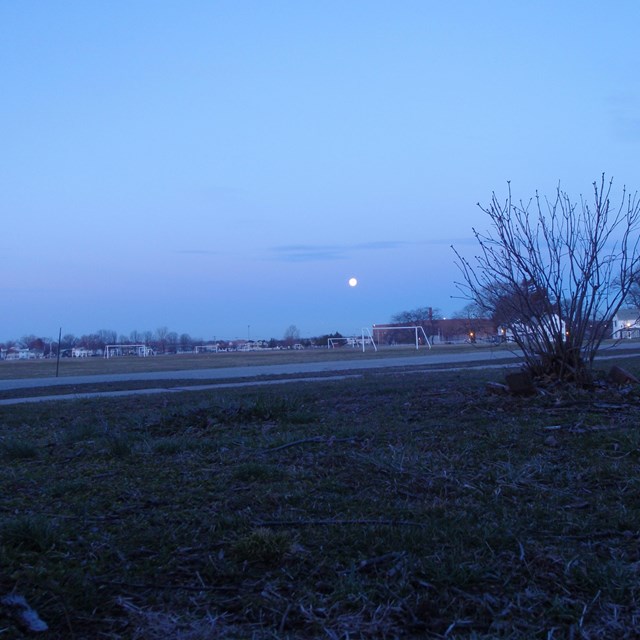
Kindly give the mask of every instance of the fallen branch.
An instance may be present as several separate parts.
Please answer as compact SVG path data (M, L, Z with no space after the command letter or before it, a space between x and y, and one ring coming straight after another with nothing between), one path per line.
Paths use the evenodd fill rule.
M284 520L256 521L253 526L264 527L295 527L318 526L349 526L353 525L376 526L409 526L421 528L425 528L426 524L421 522L401 520L381 520L359 519L320 519L316 520Z
M151 583L134 583L122 581L108 580L95 577L89 578L97 585L109 586L132 589L141 590L189 591L190 592L219 591L229 590L229 587L204 585L178 585Z
M556 539L566 539L582 541L587 541L599 539L616 538L620 537L632 539L640 538L640 533L630 531L606 530L604 531L596 531L584 534L564 534L560 535L554 534L550 534L544 537Z
M333 437L327 438L319 436L315 437L309 438L294 441L270 448L264 450L265 453L270 453L301 445L313 443L324 443L330 445L336 443L354 441L355 437L352 437L337 439Z
M392 561L397 563L400 560L406 557L406 552L402 551L400 552L391 552L375 557L361 560L358 564L356 568L359 571L365 571L372 567L387 563Z

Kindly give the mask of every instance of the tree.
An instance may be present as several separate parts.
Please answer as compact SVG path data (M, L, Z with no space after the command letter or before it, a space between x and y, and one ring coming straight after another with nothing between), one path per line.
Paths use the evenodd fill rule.
M25 347L32 351L37 351L44 352L45 342L42 338L34 335L28 335L22 337L20 341Z
M631 308L640 309L640 271L634 274L633 280L625 302L626 306Z
M171 331L166 334L166 341L168 348L169 353L177 353L177 346L179 341L179 337L177 332Z
M475 302L470 302L460 310L453 313L453 318L457 319L472 320L488 320L492 318L492 314L487 310L482 308Z
M331 334L326 334L316 337L311 340L312 344L319 347L327 347L330 339L339 340L345 338L341 333L336 331L335 333Z
M441 313L439 309L430 307L420 307L412 310L399 312L392 316L392 322L397 323L401 323L413 325L441 318Z
M113 330L105 329L100 329L97 333L99 340L102 344L104 346L109 344L113 344L117 343L117 332Z
M544 314L549 302L548 292L541 289L533 282L528 280L524 280L516 285L505 286L504 283L496 282L492 284L492 292L487 296L491 309L480 309L479 305L474 305L479 309L489 315L497 326L506 327L516 325L521 322L521 318L534 313Z
M66 334L61 338L61 342L60 346L61 350L68 350L75 346L78 340L74 334Z
M296 325L291 324L286 330L284 334L284 341L286 346L290 347L294 344L300 341L300 334L299 330Z
M558 187L553 199L542 198L537 194L526 203L513 201L510 182L506 201L500 202L494 192L488 206L477 205L489 218L491 229L486 234L473 230L481 249L473 264L453 247L463 279L456 284L464 297L503 322L523 354L526 368L536 377L551 377L580 384L589 384L592 380L593 361L616 313L627 296L640 263L638 231L640 224L640 204L637 194L629 195L623 187L619 205L611 204L612 180L607 184L603 175L600 183L593 182L593 202L591 206L583 197L577 205Z
M179 338L180 348L183 351L188 351L193 350L193 346L194 342L191 337L188 333L182 333Z
M95 333L91 334L86 334L81 336L77 341L75 346L79 346L88 350L96 350L104 348L105 343L102 339L99 334Z
M157 347L159 352L164 354L166 350L167 338L170 330L166 326L162 326L156 329L156 333Z
M433 340L433 336L437 334L437 323L433 321L441 319L441 313L439 309L430 307L419 307L412 310L400 312L392 316L392 322L398 324L402 324L410 326L421 326L425 332L429 340ZM405 332L403 331L401 335L396 337L399 341L410 340L413 335L410 331Z
M475 302L471 302L464 306L462 310L456 311L453 315L453 319L460 321L470 342L475 343L479 334L487 332L485 328L487 321L492 319L491 315L488 311L483 309ZM460 333L459 328L456 333Z

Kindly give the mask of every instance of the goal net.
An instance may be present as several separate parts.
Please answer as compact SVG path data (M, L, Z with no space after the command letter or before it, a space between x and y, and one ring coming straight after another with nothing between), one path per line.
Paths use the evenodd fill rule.
M155 355L155 353L152 348L142 344L114 344L110 345L105 345L104 358L107 358L123 356L130 356L145 357Z
M362 348L363 353L366 349L366 345L371 345L376 352L377 348L373 335L367 326L361 330L361 334L348 337L344 337L336 338L332 337L328 338L327 346L329 349L346 345L355 348Z
M432 346L422 326L411 325L413 326L389 326L373 327L373 332L380 332L403 331L410 330L414 332L415 350L419 349L420 339L423 338L426 345L427 345L430 350Z

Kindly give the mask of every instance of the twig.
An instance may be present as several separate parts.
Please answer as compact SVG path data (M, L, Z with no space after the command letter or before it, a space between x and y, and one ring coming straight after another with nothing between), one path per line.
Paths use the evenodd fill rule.
M290 442L276 447L268 448L264 450L267 453L269 453L285 449L291 447L304 444L320 442L324 440L324 438L317 436L319 437L308 438Z
M400 552L391 552L375 557L361 560L356 567L358 571L362 571L368 569L373 566L377 566L391 561L396 561L401 559L406 556L406 552L402 551Z
M292 608L292 604L290 602L287 606L285 611L281 618L278 630L278 633L281 634L283 633L287 618Z
M414 521L398 520L381 520L359 519L321 519L317 520L302 520L256 521L253 525L261 527L294 527L317 526L347 526L354 525L377 526L411 526L421 528L425 528L426 524Z
M229 587L200 585L179 585L140 583L133 583L121 581L107 580L94 577L89 578L96 584L100 585L120 587L133 589L166 590L198 592L205 591L221 591L228 590Z
M278 446L264 450L265 453L271 453L295 446L313 443L325 443L331 445L335 443L354 441L354 437L338 439L332 437L328 438L318 436L316 437L308 438L294 441Z
M586 534L568 534L558 535L554 534L546 536L547 537L556 539L559 538L563 539L580 540L580 541L584 540L601 539L622 537L634 539L640 537L640 534L626 531L615 531L611 530L609 531L597 531Z
M588 603L584 604L582 613L579 620L579 628L582 629L583 627L584 619L586 615L589 610L595 603L601 594L601 590L598 591L592 600Z

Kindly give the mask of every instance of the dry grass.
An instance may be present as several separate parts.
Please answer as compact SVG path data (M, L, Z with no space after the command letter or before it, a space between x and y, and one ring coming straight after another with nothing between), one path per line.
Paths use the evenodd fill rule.
M558 392L528 399L484 395L484 377L475 371L452 374L370 374L359 380L153 397L0 408L0 487L0 593L21 592L50 628L47 638L175 638L185 640L212 638L589 638L634 638L640 621L640 476L640 395L637 389L603 389L591 392ZM0 628L7 637L24 637L14 620L0 610ZM637 373L637 362L624 365Z

